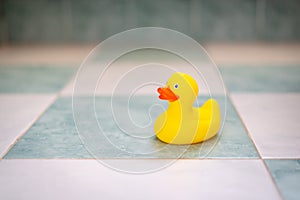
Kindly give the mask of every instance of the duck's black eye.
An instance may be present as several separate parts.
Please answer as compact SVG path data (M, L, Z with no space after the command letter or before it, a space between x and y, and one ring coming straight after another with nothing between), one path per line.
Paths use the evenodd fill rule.
M179 85L178 84L174 84L174 88L177 89L179 88Z

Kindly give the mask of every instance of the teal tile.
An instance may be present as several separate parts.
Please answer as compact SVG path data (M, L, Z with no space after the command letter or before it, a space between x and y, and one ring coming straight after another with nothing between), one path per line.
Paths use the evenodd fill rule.
M132 120L141 127L144 126L147 128L140 128L136 126L129 126L128 119L119 113L126 113L127 105L127 99L118 96L113 102L116 115L113 116L110 111L111 105L110 97L97 97L95 101L95 109L97 116L98 122L105 135L99 131L97 122L94 113L94 108L93 99L89 97L81 97L73 102L75 111L74 115L77 120L77 128L80 132L81 138L84 143L88 144L88 149L92 151L93 155L98 158L176 158L180 156L184 158L204 158L202 157L214 158L218 157L225 158L257 158L258 156L256 151L232 105L228 105L226 122L222 134L204 143L189 146L187 145L167 145L157 139L153 134L153 124L146 126L151 117L148 114L148 108L153 104L158 103L165 107L157 97L146 96L142 96L133 98L129 106ZM49 109L14 146L4 158L93 158L85 149L77 133L73 119L71 97L64 97L57 100ZM153 120L163 111L158 107L154 107L150 113ZM120 119L117 117L122 117L118 122L119 127L113 119ZM128 129L131 136L123 133ZM145 137L150 137L142 140L135 137ZM201 103L206 98L202 98Z
M61 67L0 67L0 93L47 93L58 92L68 81L75 72L75 69L70 67L65 68Z
M266 160L266 163L283 197L287 200L298 200L300 196L300 189L299 191L300 185L300 160Z
M300 66L250 66L246 67L240 66L234 67L222 67L220 68L225 84L230 92L300 92Z
M75 128L74 122L72 114L71 103L71 98L63 98L57 100L46 112L16 144L10 151L6 156L6 158L85 158L90 157L88 153L82 145Z

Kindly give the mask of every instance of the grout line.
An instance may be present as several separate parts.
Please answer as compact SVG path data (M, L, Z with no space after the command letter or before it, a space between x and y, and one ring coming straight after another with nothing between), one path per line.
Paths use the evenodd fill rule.
M282 200L284 200L284 198L280 191L280 190L275 180L272 175L272 174L269 169L264 159L262 159L263 164L271 179L273 183L273 184L275 187L278 193Z
M300 157L265 157L262 159L267 160L299 160L300 158Z
M73 95L72 93L68 94L68 92L65 92L64 94L64 92L69 85L72 85L72 92L74 87L75 81L75 79L77 74L78 68L75 72L66 83L61 89L58 93L58 97L72 96Z
M103 158L95 158L91 157L87 158L81 157L77 158L65 157L58 157L48 158L39 157L35 158L3 158L3 160L41 160L39 159L48 160L56 160L54 159L63 160L99 160L97 159L106 160L111 160L109 159L118 160L129 160L133 159L140 160L146 159L144 160L162 160L175 159L173 158L158 158L160 157L154 158L142 158L144 157L138 158L139 157L133 158L123 158L119 157ZM294 159L295 158L287 158L281 159L283 158L269 159L262 159L255 157L208 157L202 158L196 157L194 158L176 158L179 160L298 160L298 158Z
M242 124L242 125L246 132L248 136L252 142L257 152L260 159L264 159L263 158L258 149L257 145L249 131L240 114L237 109L235 103L234 105L234 101L232 101L231 95L228 91L227 95L229 99L233 106L234 110L238 116Z
M38 121L49 108L55 101L58 97L58 94L55 94L53 97L53 98L45 107L38 115L36 115L32 121L28 123L28 125L22 130L20 135L18 135L16 139L13 141L0 158L0 162L4 158L14 145L24 136L29 129L33 126L36 121Z
M171 158L6 158L2 160L60 160L64 161L71 160L85 161L94 160L116 160L120 161L125 160L130 161L145 160L149 161L162 160L175 160ZM260 159L256 158L249 159L247 158L227 158L223 159L217 158L207 158L203 159L195 158L179 158L181 159L177 159L177 161L206 161L210 160L221 161L235 161L233 160L242 161L260 161Z
M284 200L284 199L276 183L276 182L273 177L272 174L266 164L264 159L260 153L254 140L242 118L236 107L236 106L232 100L231 96L228 92L228 97L230 100L238 116L239 117L242 124L247 133L248 137L250 138L253 143L256 150L259 156L259 160L261 160L266 170L269 175L269 178L271 178L273 184L276 189L277 192L281 199Z

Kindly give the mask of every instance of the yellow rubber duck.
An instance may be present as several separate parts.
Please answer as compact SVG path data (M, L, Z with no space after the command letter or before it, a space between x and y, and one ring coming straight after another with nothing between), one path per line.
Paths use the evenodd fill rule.
M175 72L169 79L166 84L166 86L157 90L160 95L160 99L169 101L169 108L157 118L154 125L154 130L156 135L161 141L172 144L192 144L201 142L211 138L218 133L220 126L220 110L218 102L212 98L208 100L199 108L192 106L198 95L198 87L197 83L190 75L178 72Z

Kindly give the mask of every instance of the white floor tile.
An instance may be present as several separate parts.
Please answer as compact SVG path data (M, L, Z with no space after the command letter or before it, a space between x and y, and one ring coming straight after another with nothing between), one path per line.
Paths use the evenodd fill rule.
M300 125L299 121L300 117L300 94L286 93L280 94L232 94L232 99L242 119L254 140L255 143L260 153L263 158L300 158Z
M219 71L210 63L203 63L203 66L198 68L194 68L183 61L177 58L176 62L170 59L165 59L156 63L151 63L151 59L147 60L146 58L141 60L134 60L131 62L122 60L117 63L111 65L102 73L102 68L97 65L87 65L79 70L78 76L74 76L72 79L61 91L61 96L69 96L73 94L74 86L76 90L74 94L76 95L121 95L127 94L142 95L157 95L157 88L164 85L171 75L175 72L183 72L191 75L197 81L199 89L200 95L205 94L224 94L225 87L219 75Z
M127 174L114 171L105 167L94 160L7 160L5 159L0 162L0 199L16 199L20 200L25 199L132 199L252 199L280 199L279 195L261 160L181 160L169 167L165 169L155 173L139 175ZM128 166L132 161L130 160L122 160Z
M0 158L4 155L7 150L14 142L17 138L23 134L25 130L29 128L36 119L49 105L53 101L55 97L54 95L7 95L2 94L0 97Z

